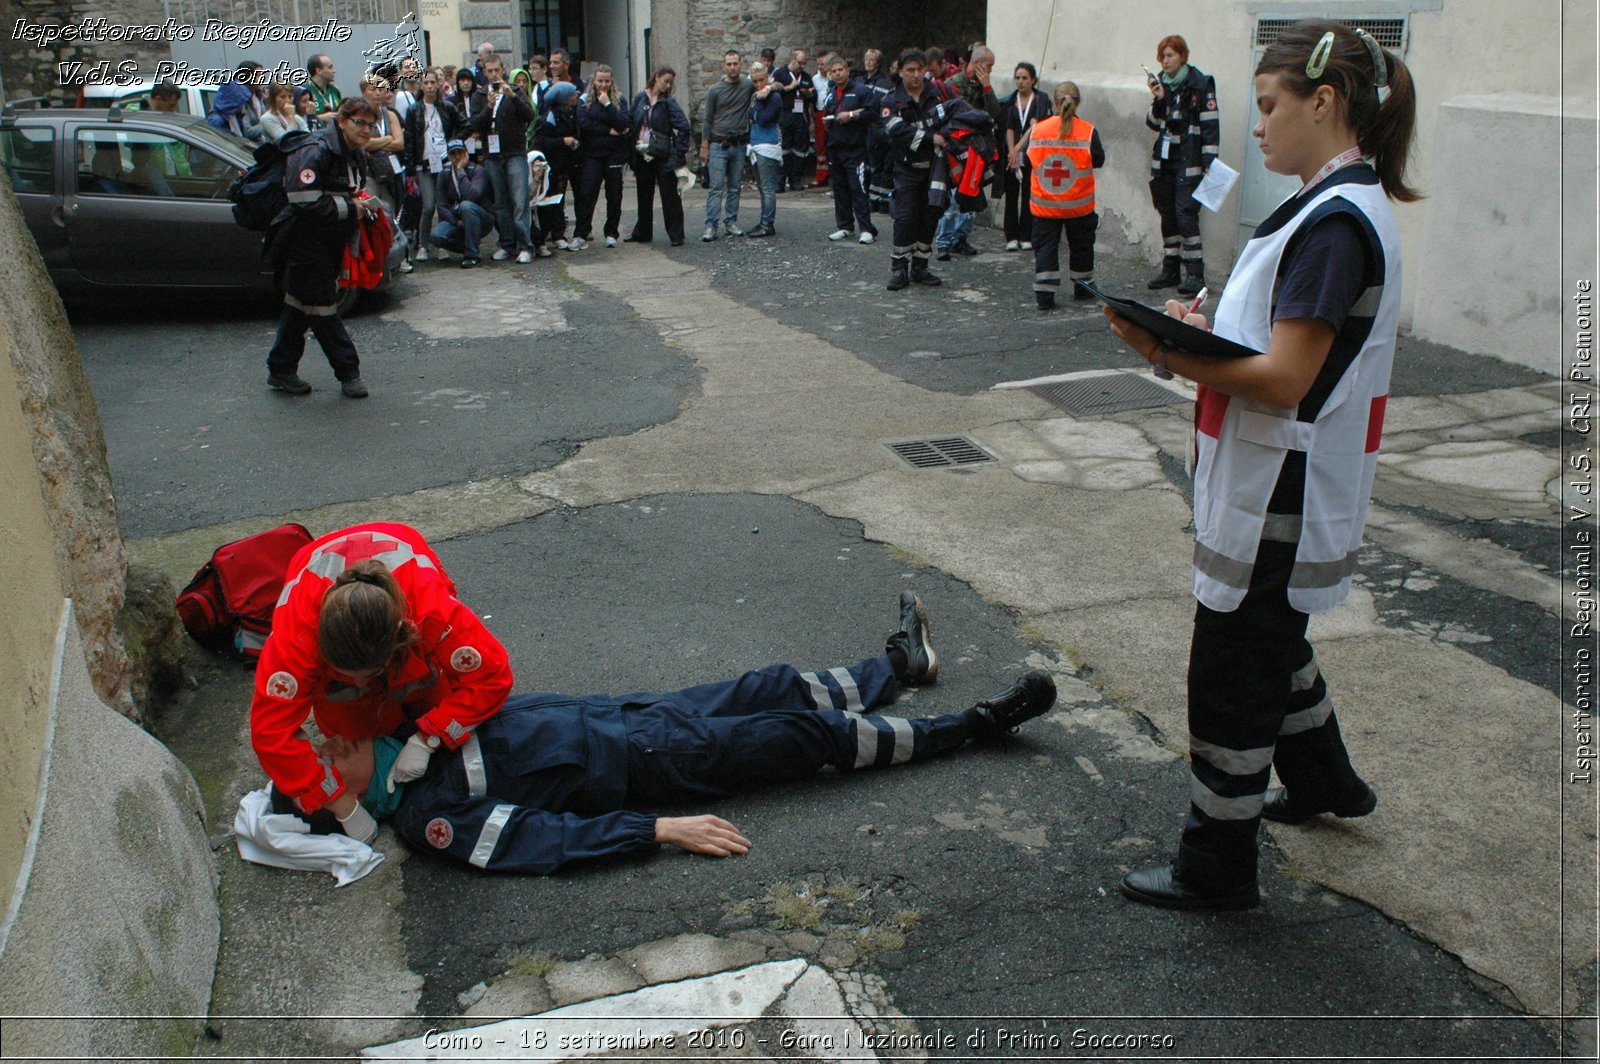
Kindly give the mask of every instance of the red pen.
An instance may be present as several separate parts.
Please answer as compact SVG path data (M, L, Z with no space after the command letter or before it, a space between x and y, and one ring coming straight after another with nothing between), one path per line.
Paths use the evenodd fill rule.
M1205 302L1208 297L1208 288L1202 287L1191 306L1187 310L1185 315L1196 313Z

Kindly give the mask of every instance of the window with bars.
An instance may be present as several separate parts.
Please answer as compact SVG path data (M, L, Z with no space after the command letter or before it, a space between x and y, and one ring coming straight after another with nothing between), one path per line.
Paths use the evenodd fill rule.
M1408 27L1406 18L1341 18L1332 20L1352 29L1362 29L1372 36L1381 46L1400 55L1404 54L1408 41ZM1301 19L1295 18L1261 18L1257 20L1255 42L1258 48L1270 44Z

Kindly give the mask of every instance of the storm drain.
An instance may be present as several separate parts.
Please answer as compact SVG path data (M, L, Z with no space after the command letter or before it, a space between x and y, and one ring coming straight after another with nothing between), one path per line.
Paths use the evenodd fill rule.
M918 469L944 468L994 462L995 458L970 438L963 436L951 436L908 440L887 443L888 448L909 465Z
M1028 390L1050 402L1067 413L1076 416L1086 416L1157 407L1189 402L1184 396L1143 376L1119 372L1095 377L1079 378L1032 387Z

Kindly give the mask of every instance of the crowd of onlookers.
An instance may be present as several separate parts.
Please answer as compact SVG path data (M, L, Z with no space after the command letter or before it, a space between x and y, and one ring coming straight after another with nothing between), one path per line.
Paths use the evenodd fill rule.
M483 239L493 232L492 259L522 262L589 247L591 242L652 241L657 199L667 239L676 247L685 241L684 196L697 180L708 190L702 241L728 236L765 237L776 232L777 195L814 185L832 187L836 225L827 238L871 244L880 236L874 216L888 212L896 219L891 287L939 284L927 262L977 254L969 236L988 195L1003 199L1004 251L1034 251L1038 304L1048 310L1061 283L1059 244L1067 244L1072 282L1092 280L1094 232L1093 170L1105 162L1098 133L1079 116L1079 88L1067 80L1046 91L1032 62L1015 63L1010 94L997 97L990 79L997 59L981 42L970 49L909 49L888 60L874 48L855 58L794 48L783 59L770 47L746 70L744 55L730 50L701 110L696 167L689 116L673 95L677 72L661 66L631 100L621 96L613 70L602 63L580 79L568 54L558 49L512 69L485 43L471 66L422 67L413 57L361 77L359 91L379 116L368 146L370 187L412 236L412 261L461 259L462 266L477 266ZM1169 36L1157 49L1163 73L1151 75L1152 107L1147 123L1161 135L1152 156L1152 193L1162 218L1168 260L1151 286L1197 288L1202 274L1192 185L1215 153L1215 99L1205 75L1191 76L1183 39ZM328 123L343 99L330 57L312 57L304 85L256 84L255 65L247 62L215 98L208 121L255 144ZM635 173L637 221L625 238L620 230L625 168ZM748 165L760 200L755 224L741 229L739 215ZM1189 145L1185 130L1202 119L1210 143ZM1190 110L1176 106L1192 80ZM1048 138L1034 134L1051 120Z

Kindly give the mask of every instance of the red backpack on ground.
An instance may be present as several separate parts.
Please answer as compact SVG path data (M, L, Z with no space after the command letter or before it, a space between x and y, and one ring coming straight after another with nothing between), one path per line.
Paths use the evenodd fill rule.
M284 585L287 567L296 553L314 539L301 524L290 523L219 547L177 597L176 608L184 627L194 639L213 651L233 651L251 666L257 661L271 626L271 616Z

